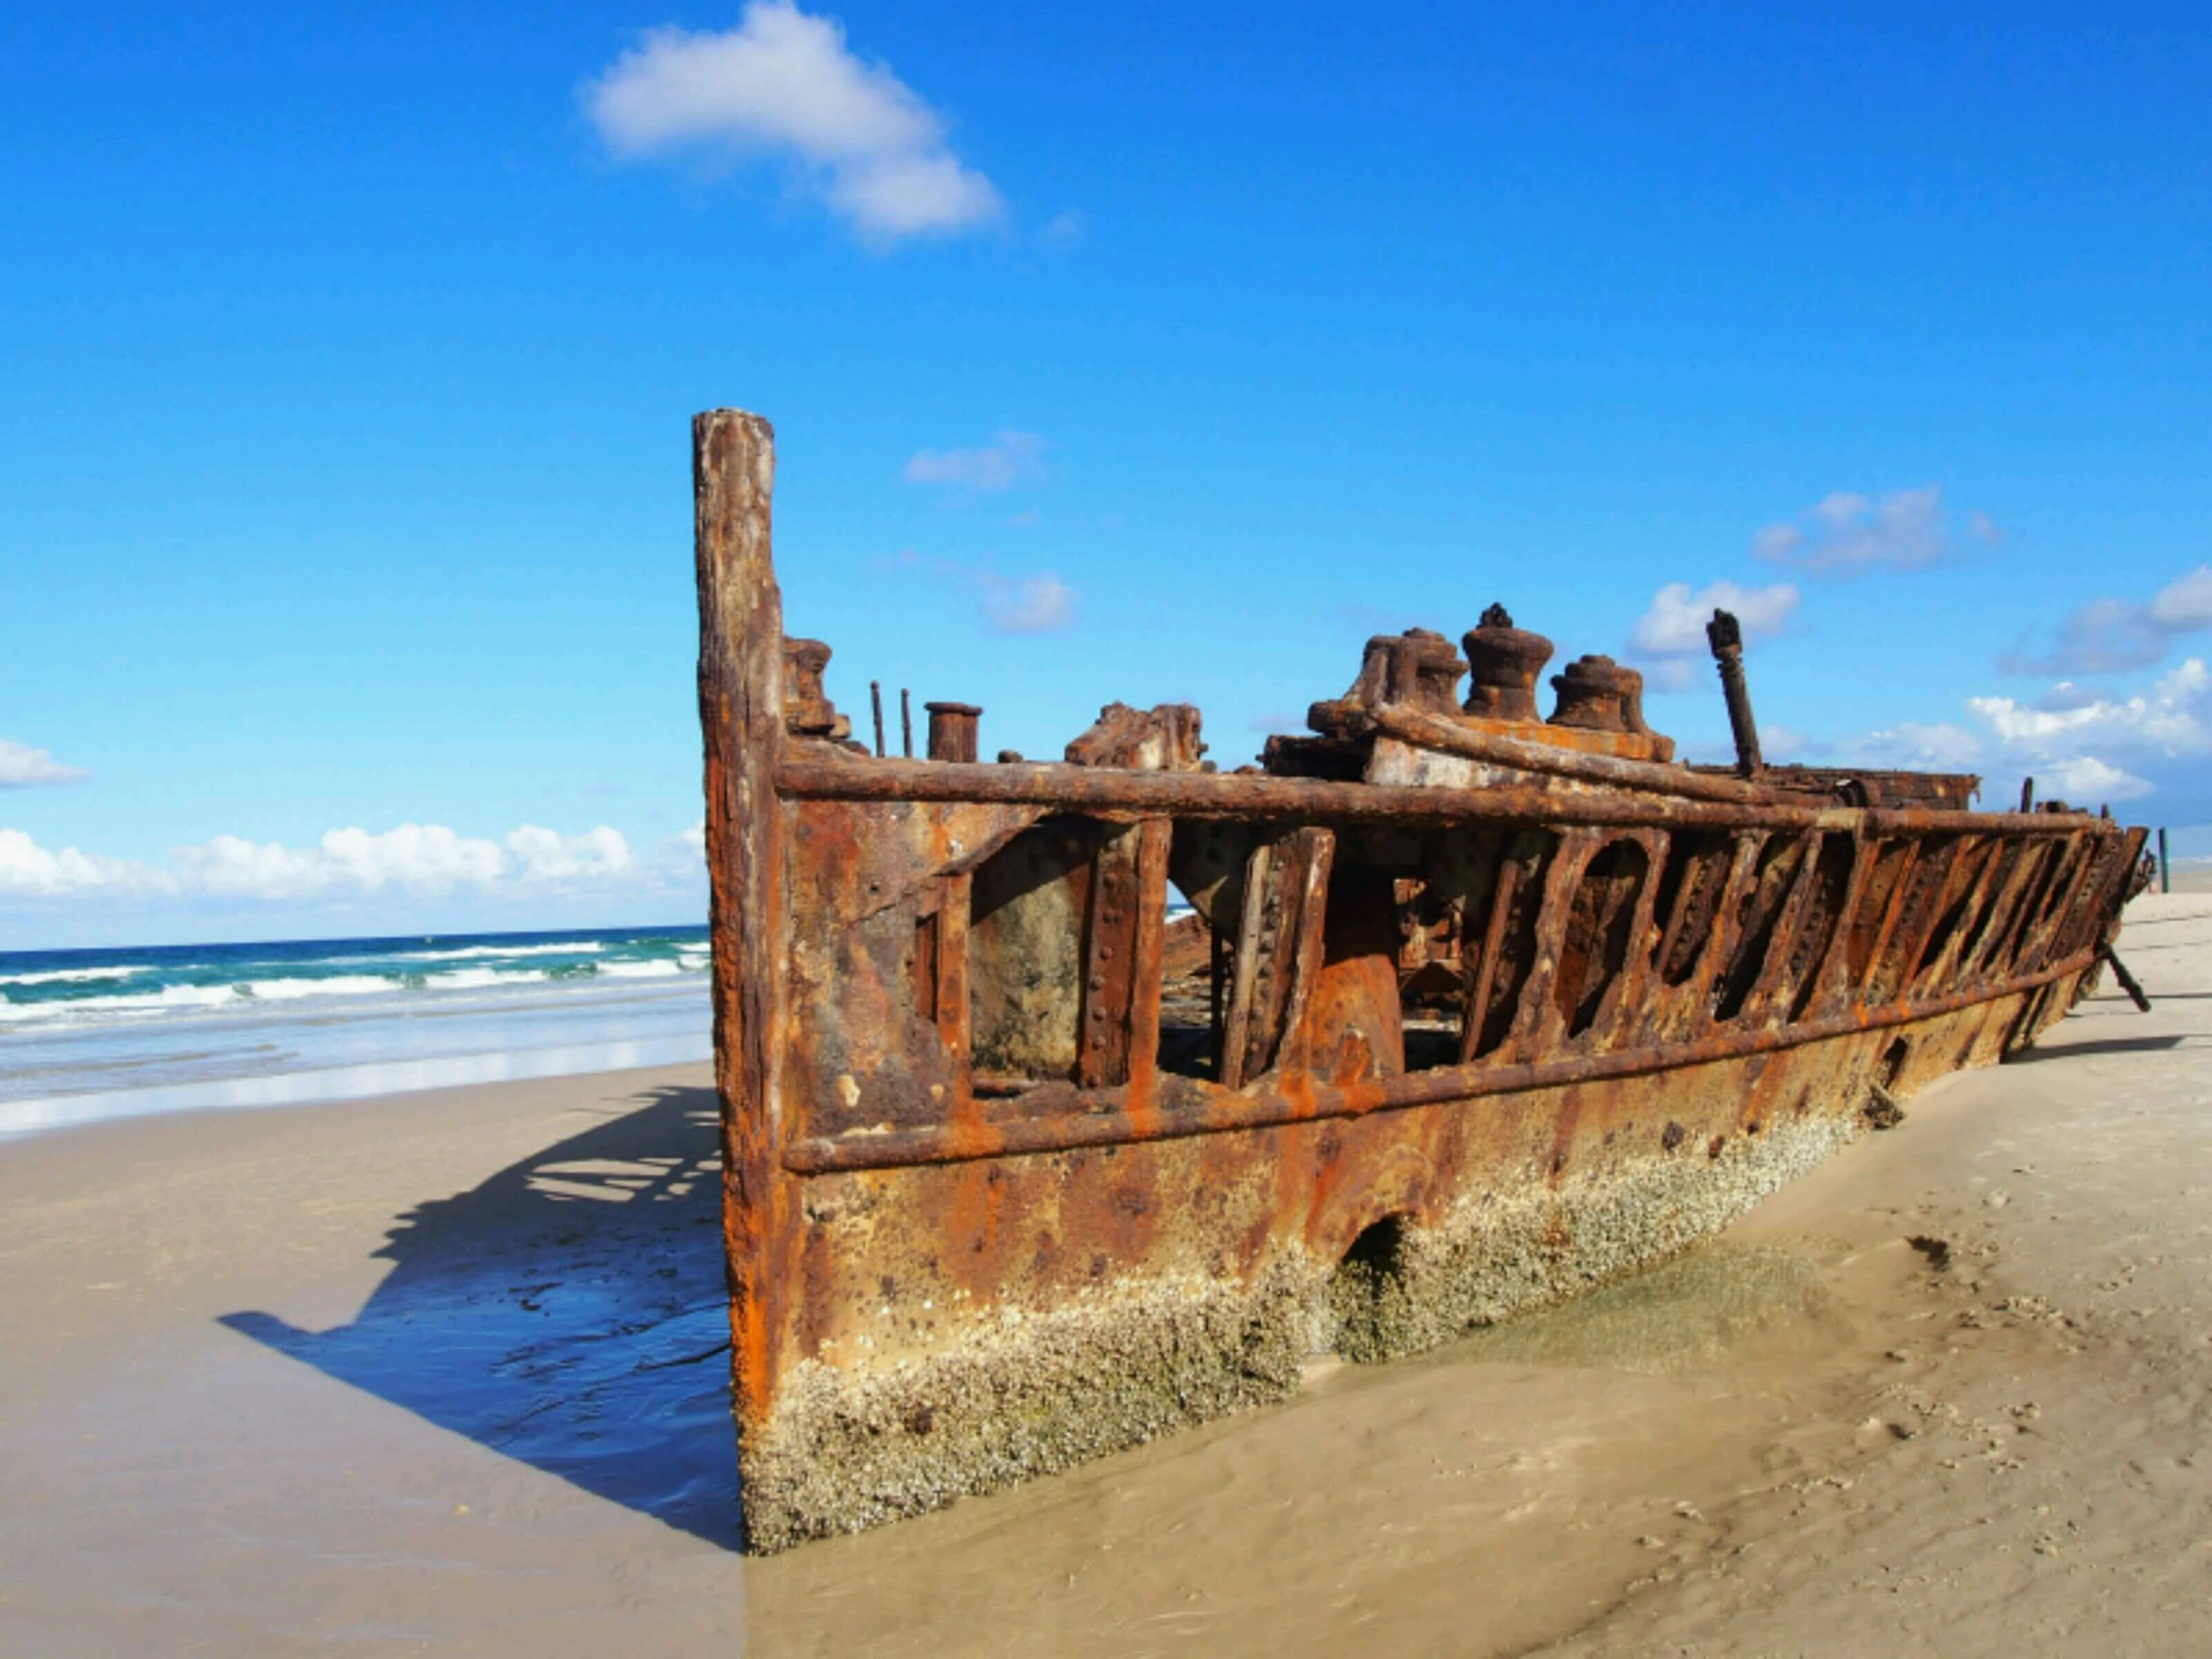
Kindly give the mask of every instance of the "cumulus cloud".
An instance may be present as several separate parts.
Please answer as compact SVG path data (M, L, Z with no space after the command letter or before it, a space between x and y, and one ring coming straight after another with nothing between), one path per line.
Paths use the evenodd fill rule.
M40 846L27 832L16 829L0 828L0 894L49 896L94 890L137 892L166 890L174 886L173 878L145 866L86 854L73 846L54 851Z
M1879 568L1903 569L1929 566L1945 556L1949 548L1940 484L1890 492L1874 497L1846 491L1833 492L1795 519L1768 525L1754 533L1751 550L1755 557L1818 575L1849 576ZM1985 544L1995 545L2002 534L1985 514L1975 513L1969 517L1968 533Z
M2024 775L2035 777L2039 794L2087 805L2157 797L2185 819L2212 812L2206 780L2212 775L2212 674L2203 659L2190 658L2138 694L2115 697L2063 682L2033 701L1992 695L1966 700L1975 726L1902 724L1838 745L1849 763L1869 766L1986 771L1993 778L1996 799L2009 799Z
M1801 596L1794 586L1785 583L1755 589L1719 580L1695 592L1685 582L1668 583L1659 589L1631 631L1630 654L1644 673L1650 690L1674 692L1688 689L1695 681L1697 663L1709 653L1705 629L1716 609L1727 609L1738 617L1747 647L1783 634Z
M946 120L884 64L865 62L850 51L841 23L806 13L787 0L752 0L734 28L715 32L668 26L653 29L579 92L586 112L611 153L625 161L684 153L778 156L790 163L796 183L872 240L959 233L994 222L1004 214L1002 199L988 177L962 161L948 145Z
M1998 665L2007 672L2040 675L2119 673L2159 661L2178 638L2212 627L2212 564L2206 564L2165 586L2147 605L2106 596L2079 607L2059 624L2047 646L2040 649L2022 647L2004 653Z
M85 769L62 763L44 748L38 748L9 738L0 738L0 787L17 787L72 783L83 781L90 775Z
M921 449L906 463L902 477L908 483L954 487L978 492L1000 492L1042 477L1044 441L1037 434L1001 428L987 444L970 448L946 450Z
M1716 609L1727 609L1738 617L1747 645L1780 635L1799 601L1798 589L1787 583L1763 588L1747 588L1729 581L1718 581L1694 592L1686 582L1663 585L1632 631L1632 643L1637 650L1653 655L1694 655L1708 652L1705 627Z
M658 873L641 869L623 835L604 824L574 836L526 824L500 840L464 836L444 826L408 823L374 834L357 827L334 828L309 847L292 847L227 835L171 851L165 867L89 854L73 848L46 849L21 830L0 829L0 893L32 896L97 894L264 902L359 898L389 893L435 896L459 891L484 895L582 889L620 878Z

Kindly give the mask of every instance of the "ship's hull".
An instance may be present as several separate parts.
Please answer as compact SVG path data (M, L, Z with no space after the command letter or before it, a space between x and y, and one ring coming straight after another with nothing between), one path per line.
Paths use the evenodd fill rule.
M816 1217L799 1269L817 1318L817 1356L793 1366L740 1443L746 1516L754 1547L771 1550L827 1533L857 1530L1078 1463L1297 1390L1304 1359L1331 1350L1371 1360L1415 1351L1648 1266L1711 1233L1863 1130L1871 1082L1884 1077L1899 1098L1959 1066L1993 1064L2065 1009L2080 970L2043 986L1893 1027L1627 1077L1214 1136L817 1178L807 1205Z
M974 708L934 704L931 760L860 754L819 689L827 647L786 640L768 549L766 424L723 410L696 427L709 869L736 1408L747 1535L762 1550L909 1515L1290 1393L1312 1354L1383 1359L1618 1276L1708 1235L1936 1076L2001 1059L2063 1015L2114 929L2143 835L2081 812L1970 813L1947 805L1958 781L1890 775L1829 798L1826 779L1774 787L1662 765L1638 715L1614 743L1530 744L1514 714L1455 720L1443 695L1463 667L1434 635L1379 639L1352 696L1316 708L1316 732L1267 774L1218 775L1200 763L1196 710L1109 707L1057 764L975 763ZM1582 671L1593 693L1629 698L1634 676L1600 662ZM1194 930L1168 942L1171 895L1192 906Z

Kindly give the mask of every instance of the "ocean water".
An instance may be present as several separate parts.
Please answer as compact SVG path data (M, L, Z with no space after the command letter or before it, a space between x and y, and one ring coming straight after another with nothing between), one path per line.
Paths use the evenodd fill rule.
M357 1097L415 1089L698 1060L711 1054L706 928L695 927L324 940L0 954L0 1137L143 1113Z

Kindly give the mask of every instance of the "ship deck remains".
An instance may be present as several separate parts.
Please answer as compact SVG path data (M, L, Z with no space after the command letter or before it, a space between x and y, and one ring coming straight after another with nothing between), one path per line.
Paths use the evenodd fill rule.
M748 1540L764 1551L913 1514L1293 1392L1309 1356L1388 1358L1648 1265L1712 1231L1937 1075L2002 1058L2063 1015L2114 934L2145 834L2054 803L2022 813L1967 811L1972 777L1767 768L1759 760L1737 642L1719 618L1714 640L1739 743L1735 769L1686 767L1644 722L1635 672L1587 656L1558 675L1559 708L1539 719L1534 688L1552 647L1493 608L1464 645L1419 630L1372 640L1351 690L1313 707L1310 736L1271 739L1262 768L1222 774L1205 762L1197 709L1109 705L1058 763L978 762L979 708L931 703L927 759L860 745L821 689L827 646L786 636L770 553L773 434L758 416L718 410L694 422L700 661L734 1397Z

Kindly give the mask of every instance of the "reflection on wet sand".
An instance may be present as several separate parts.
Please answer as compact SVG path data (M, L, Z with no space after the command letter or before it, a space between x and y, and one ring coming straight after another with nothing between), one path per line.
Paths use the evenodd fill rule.
M1653 1375L1683 1375L1712 1365L1729 1349L1752 1338L1843 1319L1843 1307L1823 1283L1816 1263L1799 1252L1715 1240L1674 1261L1544 1311L1470 1334L1438 1356L1435 1363L1600 1368Z

